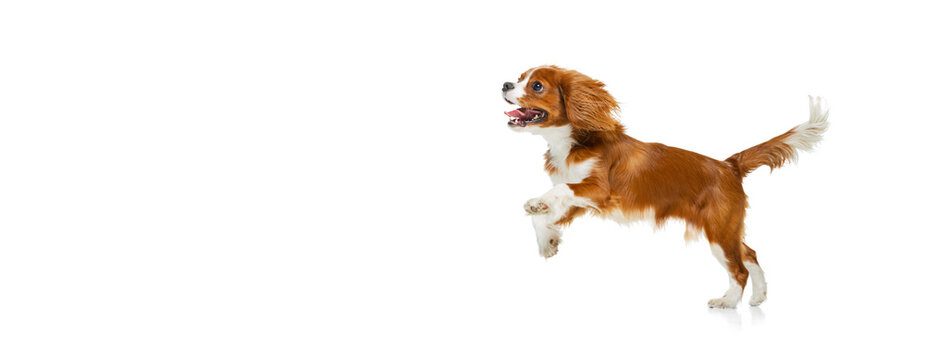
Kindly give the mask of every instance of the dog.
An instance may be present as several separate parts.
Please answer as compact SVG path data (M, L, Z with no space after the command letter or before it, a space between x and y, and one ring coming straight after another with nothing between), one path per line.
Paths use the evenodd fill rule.
M730 287L722 297L709 300L710 308L735 308L741 298L749 276L754 289L749 305L758 306L767 299L767 285L755 251L743 242L744 224L747 202L742 183L744 177L761 165L775 169L797 159L797 150L809 151L820 141L828 126L828 108L822 99L810 97L810 116L809 120L767 141L733 155L721 161L689 151L657 143L642 142L627 135L621 121L620 105L604 88L605 84L576 71L553 66L540 66L524 72L516 82L504 82L502 89L504 100L518 108L504 113L510 117L508 127L515 131L541 135L548 143L544 167L553 182L553 187L539 197L527 201L523 207L531 217L541 255L547 258L557 255L563 228L579 216L589 213L624 223L648 218L659 226L669 219L678 219L686 223L685 239L692 240L705 235L715 256L728 271Z

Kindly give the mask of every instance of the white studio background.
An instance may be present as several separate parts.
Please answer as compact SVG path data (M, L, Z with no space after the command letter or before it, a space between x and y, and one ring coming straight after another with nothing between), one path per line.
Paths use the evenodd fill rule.
M425 359L780 358L789 355L837 357L921 358L922 291L922 138L925 91L922 12L917 3L777 2L758 5L739 2L569 3L533 1L478 4L232 1L84 2L8 1L0 5L0 359ZM772 174L763 168L744 180L750 199L747 242L757 250L769 280L769 300L759 309L709 311L706 301L723 293L728 281L703 241L684 244L681 225L672 222L657 232L645 224L625 227L593 218L579 219L566 233L559 255L546 261L538 256L531 224L520 206L551 186L542 169L543 139L508 131L499 87L530 67L545 64L574 68L603 81L622 104L629 134L722 158L776 135L808 118L807 94L826 96L831 106L831 129L817 151Z

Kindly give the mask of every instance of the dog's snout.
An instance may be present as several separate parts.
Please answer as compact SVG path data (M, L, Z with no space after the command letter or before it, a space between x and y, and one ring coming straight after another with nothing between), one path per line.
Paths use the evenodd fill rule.
M505 92L514 89L515 86L514 83L510 82L506 82L503 84L502 91Z

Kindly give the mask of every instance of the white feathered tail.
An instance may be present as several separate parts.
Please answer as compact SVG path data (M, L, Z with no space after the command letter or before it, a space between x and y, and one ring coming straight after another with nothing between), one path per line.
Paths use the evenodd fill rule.
M797 126L780 135L760 144L733 155L725 160L732 165L739 175L743 177L760 166L766 165L773 169L783 166L787 161L794 162L798 156L797 150L808 151L812 150L818 142L822 141L822 136L829 126L827 121L829 110L823 98L810 96L810 117L808 121Z

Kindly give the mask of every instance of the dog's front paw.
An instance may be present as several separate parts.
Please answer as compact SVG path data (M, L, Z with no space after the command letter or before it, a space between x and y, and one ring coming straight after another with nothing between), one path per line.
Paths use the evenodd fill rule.
M558 238L551 238L547 243L540 247L539 251L540 255L547 259L557 254L558 250L559 240Z
M549 212L549 206L539 198L535 198L527 201L524 205L525 212L529 215L536 215L545 214Z

